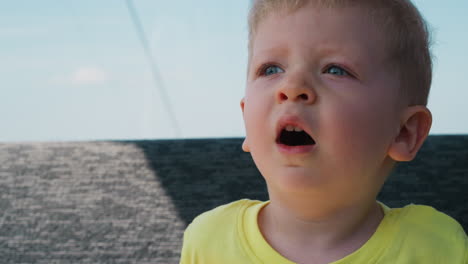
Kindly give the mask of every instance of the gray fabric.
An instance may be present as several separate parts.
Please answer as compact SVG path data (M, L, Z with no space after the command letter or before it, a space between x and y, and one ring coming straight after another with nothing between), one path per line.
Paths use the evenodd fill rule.
M84 142L16 143L0 144L0 263L178 263L184 227L198 214L222 204L242 198L267 200L265 184L248 154L241 152L241 138L229 139L218 139ZM379 196L379 200L390 206L400 206L410 203L428 204L454 217L467 229L468 225L468 206L466 202L468 185L468 136L431 136L415 161L399 165Z

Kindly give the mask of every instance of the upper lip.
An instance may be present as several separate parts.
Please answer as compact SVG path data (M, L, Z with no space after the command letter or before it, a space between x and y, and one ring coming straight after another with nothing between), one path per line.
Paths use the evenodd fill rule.
M279 143L279 140L282 130L286 128L286 126L290 126L289 125L300 128L316 141L315 140L313 136L312 137L311 129L303 119L298 116L294 115L283 115L279 120L277 124L276 131L276 142Z

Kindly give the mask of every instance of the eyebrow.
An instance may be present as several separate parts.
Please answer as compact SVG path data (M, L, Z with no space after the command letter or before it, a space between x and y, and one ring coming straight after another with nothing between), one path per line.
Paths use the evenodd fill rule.
M291 50L285 47L267 47L269 48L264 48L254 54L257 54L257 56L275 56L282 55L280 56L289 55L290 51ZM252 54L253 56L253 53Z
M249 69L248 73L250 74L251 70L256 71L256 66L261 63L268 62L269 58L273 58L279 56L288 56L290 52L288 48L282 47L267 47L269 48L264 48L257 52L255 52L255 56L254 57L253 48L251 55L248 67Z

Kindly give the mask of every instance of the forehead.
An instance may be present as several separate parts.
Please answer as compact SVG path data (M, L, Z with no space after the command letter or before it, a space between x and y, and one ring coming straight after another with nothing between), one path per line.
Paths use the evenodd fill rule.
M253 58L270 53L280 54L290 53L294 50L301 50L303 56L320 54L325 55L334 54L344 56L358 63L371 63L365 59L381 59L384 52L384 40L379 28L371 18L369 9L362 7L342 7L338 8L318 7L307 5L293 12L283 11L274 11L261 20L256 29L252 41L251 51Z

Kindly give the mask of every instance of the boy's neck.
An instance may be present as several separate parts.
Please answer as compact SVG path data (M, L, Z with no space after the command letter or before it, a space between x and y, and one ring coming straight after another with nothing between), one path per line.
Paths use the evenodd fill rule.
M300 260L308 260L315 259L315 263L328 263L343 258L361 247L374 233L383 218L384 214L380 205L375 200L366 204L338 210L331 210L326 212L326 214L302 213L300 212L314 212L313 206L309 207L306 203L299 204L296 202L292 210L290 206L276 201L272 199L270 203L260 211L258 218L259 227L263 235L270 245L281 254L289 259L299 263L309 263Z

